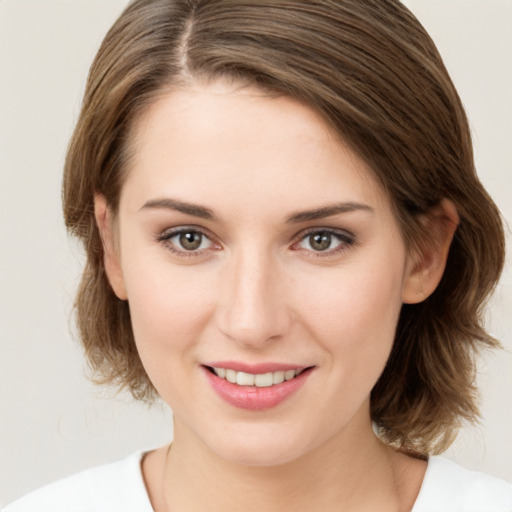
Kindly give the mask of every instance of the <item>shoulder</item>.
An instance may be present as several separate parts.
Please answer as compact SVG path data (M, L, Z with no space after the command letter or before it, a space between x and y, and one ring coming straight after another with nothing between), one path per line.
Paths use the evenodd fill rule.
M454 510L461 512L512 512L512 484L484 473L468 470L443 457L430 457L426 474L418 498L412 512L444 512Z
M100 510L104 512L153 512L151 507L144 483L140 464L144 452L138 452L121 461L87 470L53 483L31 493L3 509L2 512L96 512Z

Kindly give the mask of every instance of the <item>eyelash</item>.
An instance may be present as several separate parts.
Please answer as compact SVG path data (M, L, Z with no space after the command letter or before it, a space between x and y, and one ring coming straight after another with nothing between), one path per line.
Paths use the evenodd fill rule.
M213 245L215 245L210 236L204 232L204 230L191 226L182 226L182 227L170 229L157 236L157 242L164 244L165 248L169 250L172 253L182 257L195 257L202 256L207 249L197 250L181 250L176 248L176 244L171 243L172 238L185 234L198 234L202 237L201 244L205 238Z
M303 250L299 248L295 249L300 243L306 240L313 235L317 234L326 235L339 242L339 245L333 249L327 249L323 251L319 251L304 249L308 254L309 257L327 257L336 255L346 251L355 244L355 237L351 233L341 230L330 228L311 228L303 232L296 238L297 241L293 243L292 248L295 250Z
M330 228L310 228L310 229L300 233L291 246L292 250L305 251L309 257L326 257L335 255L345 251L355 244L355 236L347 232ZM209 241L212 246L218 246L213 250L219 250L220 246L214 242L210 236L201 229L191 226L182 226L182 227L170 229L157 236L156 241L163 244L167 250L180 257L196 257L204 255L210 248L199 250L186 250L177 249L175 244L170 242L172 238L185 234L197 234L203 237L201 241L201 246L205 239ZM339 242L339 245L333 249L327 249L323 251L318 251L299 248L299 244L316 234L326 235Z

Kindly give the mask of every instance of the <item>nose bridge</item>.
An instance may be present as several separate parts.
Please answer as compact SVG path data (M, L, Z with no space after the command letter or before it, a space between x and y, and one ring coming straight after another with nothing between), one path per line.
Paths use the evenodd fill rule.
M282 277L276 257L269 251L251 244L234 254L226 270L225 279L221 298L219 326L223 333L241 344L256 347L285 334L289 325L284 294L278 292L282 282Z

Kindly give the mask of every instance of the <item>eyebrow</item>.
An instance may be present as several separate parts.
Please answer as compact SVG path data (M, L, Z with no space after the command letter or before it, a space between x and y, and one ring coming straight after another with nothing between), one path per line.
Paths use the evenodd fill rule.
M184 214L193 216L209 220L218 220L212 210L206 207L170 198L158 198L147 201L139 210L148 209L168 209L180 212Z
M340 214L348 213L356 211L366 211L374 214L374 209L367 205L355 202L344 202L325 206L310 210L294 213L286 219L286 223L292 224L321 219L335 215Z
M374 209L367 205L355 202L344 202L329 205L309 210L297 212L286 218L286 223L291 224L321 219L339 214L349 213L356 211L366 211L374 214ZM208 220L219 221L219 218L215 215L211 209L203 206L183 201L170 198L158 198L147 201L140 209L170 209L185 214Z

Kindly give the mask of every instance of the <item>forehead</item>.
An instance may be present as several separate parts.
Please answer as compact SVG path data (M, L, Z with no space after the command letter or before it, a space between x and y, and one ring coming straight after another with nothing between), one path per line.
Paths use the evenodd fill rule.
M224 204L243 198L244 204L252 202L257 206L258 199L292 208L294 202L328 202L363 199L388 208L388 199L368 165L339 138L313 109L289 97L272 95L251 87L245 87L223 82L215 82L207 85L195 85L168 91L159 98L140 119L132 136L132 154L125 190L131 189L130 196L184 196L203 203L220 201Z

